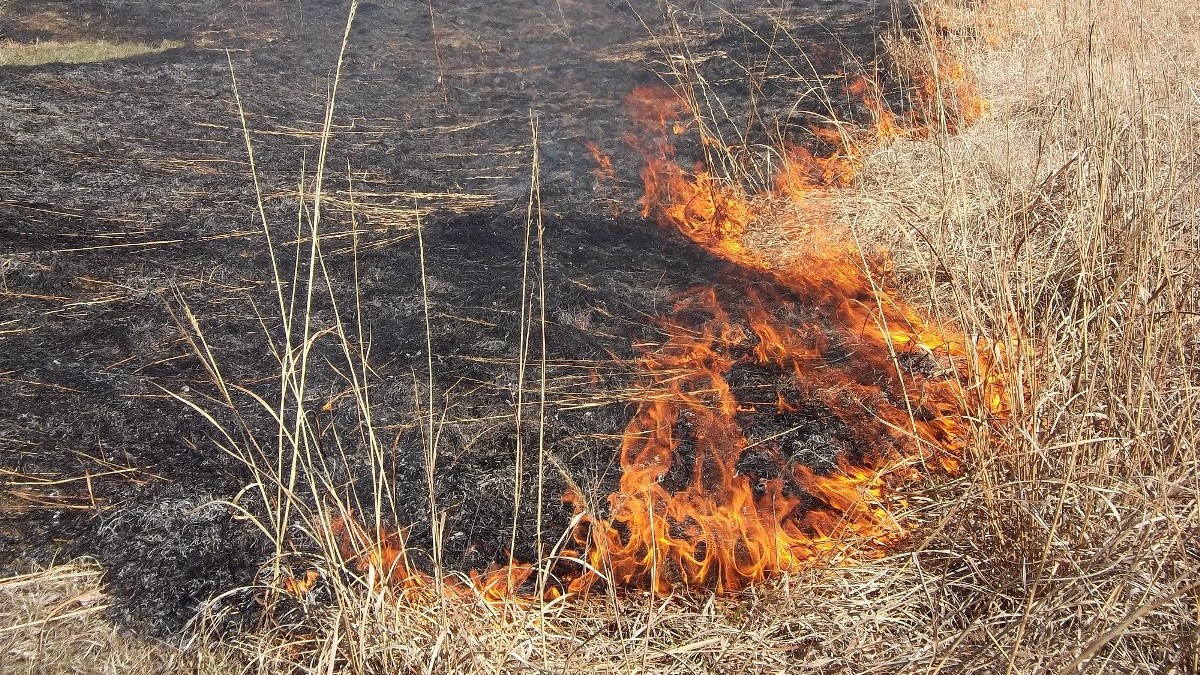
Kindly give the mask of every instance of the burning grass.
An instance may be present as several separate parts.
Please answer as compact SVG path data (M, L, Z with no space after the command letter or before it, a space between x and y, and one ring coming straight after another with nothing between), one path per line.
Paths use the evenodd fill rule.
M303 412L309 325L288 324L278 404L259 401L279 422L279 438L249 449L231 432L227 447L252 467L266 512L252 515L279 553L260 590L272 604L261 629L236 638L249 665L260 672L546 671L757 672L810 668L831 672L1194 672L1200 665L1197 482L1197 224L1196 45L1180 27L1195 23L1195 10L1162 4L1137 17L1097 16L1047 1L939 12L926 22L928 41L895 46L920 115L894 113L859 80L848 86L876 118L872 128L814 127L818 150L784 149L769 181L719 173L717 162L687 167L664 140L704 126L705 109L664 89L643 93L652 132L630 139L648 158L646 212L728 262L761 272L775 291L729 306L700 291L676 298L663 343L649 346L640 360L654 394L641 401L621 447L622 485L604 521L595 495L578 491L580 538L548 543L548 559L464 576L410 564L402 532L343 497L311 454L321 437ZM785 391L758 405L776 412L855 389L855 368L890 374L886 385L852 397L861 404L850 426L888 446L822 473L782 464L810 500L799 509L784 480L737 464L748 444L740 429L747 402L734 399L729 383L738 368L767 367L800 375L811 391ZM832 336L853 333L866 357L847 367L810 357L822 347L774 313L813 295L826 299ZM337 326L359 410L369 416L369 368L351 322ZM693 437L692 487L714 479L730 491L669 490L661 480L678 463L681 419ZM433 467L441 428L431 380L419 416ZM380 495L387 491L386 450L366 417L359 439L370 448ZM537 270L542 232L534 180L526 238L529 270ZM295 530L316 541L315 553L300 555L286 544ZM323 292L313 236L308 292ZM713 542L745 540L730 559L714 558ZM533 472L559 470L539 442ZM538 320L522 321L521 345L536 344ZM206 354L198 322L184 313L180 320ZM592 586L586 598L545 592ZM323 499L296 499L300 485ZM220 603L206 620L220 626ZM848 554L865 541L872 554ZM282 316L298 313L280 297ZM708 589L743 591L717 598Z
M654 384L624 435L621 488L608 497L609 519L581 493L567 493L580 509L574 543L559 541L548 558L460 577L444 571L435 549L432 573L411 565L403 536L382 523L360 524L355 508L325 488L327 505L295 503L290 482L265 526L283 555L288 512L302 515L324 552L320 564L279 577L283 592L320 619L280 625L293 638L268 658L272 666L342 667L351 672L413 667L459 671L482 667L611 668L742 670L783 667L801 658L848 670L922 668L988 669L1005 660L1015 672L1119 662L1132 669L1194 659L1194 500L1194 373L1188 371L1194 290L1171 279L1194 274L1183 251L1194 253L1194 221L1171 231L1160 213L1112 196L1156 178L1170 179L1195 139L1168 125L1160 131L1175 136L1140 173L1096 173L1108 193L1081 180L1038 201L1096 216L1032 228L1024 213L977 206L960 182L970 173L950 159L940 166L943 192L924 193L930 204L962 204L942 220L907 221L923 245L893 249L901 280L926 287L945 326L930 321L879 280L866 250L879 225L835 208L870 180L876 155L939 149L960 160L983 158L960 138L985 110L942 29L930 29L928 70L909 70L916 112L897 116L856 80L848 88L873 112L874 127L812 129L827 150L787 149L770 191L754 195L707 163L692 171L678 164L673 140L695 124L703 148L715 144L695 103L666 90L641 90L631 98L632 117L650 128L629 140L646 158L644 212L733 264L757 271L782 291L831 310L824 323L858 335L851 368L891 374L891 391L874 383L856 395L858 418L830 399L829 409L856 432L895 443L839 462L832 473L779 464L801 491L789 494L785 480L738 466L748 446L738 416L751 410L732 394L728 378L738 364L779 367L812 391L771 401L777 413L865 384L834 366L806 333L770 318L789 298L752 298L740 319L703 292L676 300L665 343L647 351L641 365ZM991 190L1006 192L1035 176L1129 164L1122 153L1143 153L1117 108L1074 128L1072 156L1042 130L1025 130L1043 141L1041 157L993 176ZM751 245L789 221L820 229L791 260ZM896 543L903 519L924 537L898 555L844 556L852 542ZM697 607L694 585L736 591L751 581L783 576L775 588ZM926 228L965 226L994 223L957 243L979 242L979 249L938 248ZM674 491L662 483L679 457L683 419L692 437L690 479ZM1062 109L1080 114L1107 101L1093 89L1063 87ZM1132 284L1138 303L1161 302L1161 309L1134 317L1111 293ZM439 434L430 379L425 438L432 468ZM1161 213L1188 214L1186 184L1168 182L1173 197ZM912 349L928 357L934 377L901 370ZM527 230L526 254L542 245L534 198ZM1051 246L1057 263L1046 269L1027 259L1033 246ZM827 621L854 616L839 630L798 631L804 620ZM296 454L312 433L299 416L287 444ZM887 501L885 477L904 478L907 501ZM922 479L929 464L964 471L958 479ZM1143 330L1126 337L1108 327L1133 320ZM303 464L304 481L320 483L320 467ZM593 622L615 623L583 639L580 630ZM895 50L913 60L920 47L901 43ZM1117 373L1134 374L1136 385L1115 386ZM711 637L683 639L699 623ZM258 484L284 485L285 476L271 474ZM648 588L645 598L619 590L624 586ZM1107 240L1120 255L1090 248ZM910 190L930 187L891 175ZM540 450L537 471L554 470ZM601 581L604 594L578 597ZM997 220L1013 231L995 239ZM563 561L583 568L563 574Z
M631 116L643 125L628 141L647 158L645 212L712 253L761 274L783 292L833 310L825 324L858 333L858 349L880 362L854 361L851 368L890 372L894 390L852 396L863 409L859 418L832 402L836 414L858 433L895 443L840 462L832 472L781 465L805 497L786 492L786 481L738 465L748 446L737 417L750 411L731 393L728 378L738 364L773 365L813 390L792 401L783 394L771 402L777 413L857 386L794 326L770 318L791 299L753 297L736 317L703 291L676 300L665 343L647 351L641 365L661 394L647 397L625 433L620 490L608 497L610 520L581 493L575 543L559 541L549 559L460 577L410 567L402 535L360 523L347 503L309 521L325 531L326 566L285 577L285 590L305 603L320 583L337 602L310 610L323 628L279 654L274 666L429 669L786 669L800 661L838 670L988 669L1006 661L1014 672L1120 663L1123 670L1176 664L1195 658L1194 373L1187 370L1195 295L1167 272L1193 275L1184 252L1194 253L1194 219L1181 230L1145 229L1155 224L1134 202L1116 202L1076 180L1069 191L1056 178L1079 161L1053 145L1045 130L1023 128L1046 153L1031 164L992 165L981 177L962 163L986 161L988 148L968 145L990 126L1028 124L1002 107L976 129L987 108L953 50L964 48L937 25L924 46L896 44L911 85L914 113L894 114L861 81L847 87L873 114L870 128L814 127L824 151L787 147L769 191L753 194L708 163L692 171L677 161L673 137L701 129L699 143L705 147L703 110L668 89L642 89L631 97ZM1162 302L1154 330L1119 339L1094 312L1124 317L1128 306L1094 290L1092 283L1140 284L1139 303ZM1096 153L1095 167L1126 165L1117 153L1140 152L1126 132L1076 119L1074 157ZM892 203L865 197L885 162L941 151L940 179L889 174ZM1117 179L1139 181L1158 175L1150 167L1177 166L1196 139L1170 124L1160 130L1174 136L1146 171ZM904 219L919 246L898 246L881 258L863 252L888 239L881 215ZM692 435L690 485L673 491L662 482L679 460L682 419ZM933 320L881 282L895 264L897 279L927 291ZM1091 242L1143 240L1140 251L1162 256L1154 266L1133 255L1085 253ZM700 604L694 586L741 590L748 582L777 577L772 587ZM1061 88L1064 113L1107 102L1093 90ZM1038 197L1039 218L1094 213L1090 220L1041 221L1034 232L1016 204ZM800 246L763 250L761 242L807 233ZM1032 237L1056 256L1050 269L1031 258ZM928 376L900 370L917 352L930 360ZM1189 182L1172 182L1172 198L1194 204ZM984 227L956 242L937 228ZM428 400L430 453L437 453L433 399ZM888 553L908 524L919 537ZM864 542L880 547L873 556L846 555ZM884 496L902 478L906 500ZM933 205L947 209L940 219L919 215ZM1120 396L1116 373L1134 374ZM620 592L621 586L646 587L648 596ZM585 564L563 578L557 564ZM577 595L603 581L603 594ZM996 222L1014 230L996 239Z
M534 119L533 179L525 229L515 409L514 515L507 560L452 575L443 566L442 507L436 503L440 441L432 342L426 344L428 380L417 402L424 449L432 551L409 548L386 465L389 453L378 438L366 389L371 379L358 294L353 311L339 308L320 237L324 161L336 94L335 82L311 195L306 256L298 249L295 276L275 281L283 341L270 346L281 366L279 403L227 383L198 321L184 304L181 324L226 408L237 412L242 394L268 409L279 429L272 454L245 421L221 424L216 413L192 400L185 401L212 422L224 439L223 449L250 468L263 509L247 513L274 542L277 556L309 545L351 567L373 587L396 589L403 597L476 596L490 602L523 604L586 596L596 585L614 592L641 587L663 596L677 589L710 588L721 594L850 554L867 544L880 548L901 538L904 529L890 512L889 484L920 474L918 467L956 468L964 447L1009 407L989 355L993 343L930 324L859 265L866 260L848 243L831 239L821 257L778 270L740 242L747 228L764 217L763 204L786 198L801 206L811 196L847 186L870 148L886 139L873 127L811 130L829 154L789 146L773 190L751 199L702 163L691 173L677 163L675 140L696 127L700 148L718 147L696 105L669 88L638 87L629 98L630 117L641 126L625 137L646 163L642 211L731 266L730 280L744 299L719 299L716 286L693 289L671 300L670 314L662 318L663 343L641 345L639 408L621 438L619 485L598 504L581 491L568 468L554 466L570 486L560 497L575 507L575 521L553 545L542 538L546 472L547 358L544 234ZM344 440L334 426L332 442L368 450L371 491L339 488L326 462L327 433L309 418L308 372L314 343L326 334L335 339L359 421L358 440ZM523 433L529 370L537 371L536 560L516 559L525 455ZM826 466L804 464L784 444L787 437L818 422L829 430L819 442ZM272 580L294 596L307 596L322 571L285 572L278 564ZM750 400L732 384L740 368L778 390L766 403ZM888 133L927 136L918 116L892 117ZM745 430L763 416L792 429L756 440ZM316 295L328 296L335 321L325 328L313 318ZM418 222L422 290L426 294L425 245ZM294 514L307 523L299 545L290 522ZM431 335L429 300L425 295L425 331ZM978 421L973 429L962 422L969 413Z

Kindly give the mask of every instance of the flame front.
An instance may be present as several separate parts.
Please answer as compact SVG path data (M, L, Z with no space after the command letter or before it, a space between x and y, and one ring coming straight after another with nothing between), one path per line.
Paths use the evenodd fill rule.
M760 415L787 416L820 399L828 411L849 395L879 398L874 392L851 381L838 371L820 372L824 363L817 333L780 326L756 300L741 317L732 317L722 308L713 289L700 289L680 299L665 327L670 336L666 344L643 357L642 364L654 384L625 433L620 456L622 472L619 491L609 496L610 519L593 524L591 562L617 584L665 592L675 585L706 585L724 593L793 567L851 539L882 544L900 534L898 528L880 503L876 478L880 467L842 463L839 470L824 476L782 456L778 443L760 445L779 474L769 477L739 470L739 462L752 445L739 418ZM764 404L737 400L728 378L738 366L758 367L789 382L794 390L790 399L783 392ZM887 443L891 433L885 426L852 409L844 411L846 427L862 440ZM680 458L683 443L692 455L685 486L673 492L662 481ZM592 583L590 578L580 578L575 590Z
M850 547L874 551L904 534L884 504L885 481L914 476L932 464L944 470L956 470L967 431L960 418L971 402L985 396L994 415L1003 414L996 378L978 379L986 363L969 364L966 338L952 330L928 323L874 279L864 258L849 244L823 240L802 262L781 270L742 242L766 198L785 198L818 219L821 213L810 200L851 183L869 146L897 137L924 133L912 114L906 127L857 81L848 90L863 96L876 121L870 128L812 129L829 153L820 155L798 145L786 148L770 194L748 196L699 165L690 173L678 165L673 138L688 129L690 110L683 99L665 87L640 87L629 96L628 109L643 128L626 140L645 156L643 212L717 256L760 277L742 297L722 300L713 288L696 289L680 297L662 326L667 340L639 360L649 382L645 399L625 432L620 454L622 473L619 490L608 497L609 517L590 520L589 562L614 583L666 593L676 586L708 586L725 593ZM820 472L787 455L784 434L752 442L747 431L756 416L772 416L783 422L821 416L843 432L835 467ZM730 379L746 367L770 374L768 380L787 385L769 401L739 400ZM685 485L666 485L680 462L688 463ZM740 468L750 450L769 458L757 467ZM572 591L587 590L597 579L585 574L571 584Z
M932 470L955 471L970 433L962 418L967 412L1004 417L1006 399L990 357L1003 347L968 340L958 331L926 321L912 308L882 288L872 263L852 246L818 230L813 233L813 251L796 264L780 269L743 242L750 227L767 212L763 205L783 199L818 223L826 216L816 200L852 183L871 147L897 138L925 136L933 129L934 103L954 104L937 108L942 128L953 130L982 116L985 106L959 64L936 45L937 61L930 77L914 76L914 109L903 116L892 113L865 78L847 79L846 93L859 98L874 118L871 126L842 125L810 129L823 153L797 145L785 146L769 194L748 195L701 164L685 170L677 161L675 139L699 126L689 105L672 88L638 86L627 99L627 111L638 127L625 141L644 157L642 212L742 271L744 289L733 294L698 287L680 295L660 325L664 340L637 360L646 384L638 408L625 431L619 455L622 474L617 491L607 496L608 516L602 516L574 491L563 496L578 511L575 541L583 551L563 551L560 559L583 558L589 565L553 570L545 594L584 593L600 581L666 593L679 586L705 586L725 593L817 560L832 560L847 551L879 551L905 534L891 510L904 502L884 493L888 485ZM338 519L334 527L338 547L379 583L413 592L431 588L434 578L408 566L400 536L384 529L372 537L352 519ZM447 593L479 596L491 602L528 599L532 566L514 563L443 584ZM807 428L834 457L822 465L788 443ZM613 179L610 158L590 143L599 181ZM772 385L745 386L746 379Z
M713 587L719 592L731 591L847 547L876 550L904 533L883 503L884 478L911 476L930 461L952 470L964 438L959 420L966 392L952 373L930 378L903 372L896 363L916 360L924 370L949 365L958 347L909 322L898 308L861 307L865 299L836 285L839 279L831 275L817 280L824 299L838 298L827 312L811 312L811 323L792 324L778 317L798 314L803 296L779 277L782 288L766 298L753 293L730 313L712 288L700 288L680 298L662 327L669 336L665 344L642 357L641 365L650 381L644 401L625 432L620 455L622 474L618 491L608 497L609 519L592 521L589 561L615 583L666 592L676 585ZM838 429L836 468L819 472L788 455L787 440L816 415L823 426ZM746 369L778 384L775 391L739 401L730 380ZM748 431L759 418L772 418L786 433L752 442ZM685 485L669 487L664 479L686 463ZM760 466L740 467L750 450L760 456ZM596 580L584 575L571 588L583 591ZM876 325L882 315L898 323L886 331Z

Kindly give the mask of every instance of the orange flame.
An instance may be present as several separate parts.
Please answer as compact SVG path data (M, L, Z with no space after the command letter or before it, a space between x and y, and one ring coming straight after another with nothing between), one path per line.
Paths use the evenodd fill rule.
M289 573L285 573L282 578L283 591L295 598L302 601L307 598L320 578L320 572L310 569L305 572L303 576L297 577Z
M956 470L967 429L959 419L970 400L983 398L994 415L1003 415L1003 394L995 377L965 388L976 368L969 367L966 339L955 331L928 323L869 276L850 246L830 246L791 269L775 269L741 241L757 217L756 200L701 166L689 173L678 165L673 141L693 113L683 99L668 89L640 87L632 92L626 106L643 131L630 137L630 145L645 154L643 212L721 258L764 275L779 291L768 304L753 295L748 305L724 308L712 289L701 289L680 299L665 324L666 344L641 358L651 383L649 395L626 430L620 456L622 473L619 490L608 497L609 520L590 519L589 562L616 583L666 592L676 585L706 585L727 592L829 554L854 540L867 549L895 541L904 532L885 506L885 481L915 476L931 459L944 470ZM862 457L839 454L835 471L821 472L781 457L778 448L771 448L780 476L756 476L737 467L752 444L738 416L756 410L736 398L729 380L736 367L763 366L794 383L803 400L789 400L780 392L772 407L779 416L816 403L850 432ZM847 92L860 96L875 119L872 127L813 128L812 133L831 150L822 155L800 146L786 146L771 195L805 205L808 198L849 184L858 173L868 147L897 137L925 135L928 128L919 111L901 118L888 110L865 79L852 80ZM955 101L969 105L954 116L955 124L968 122L983 113L955 60L939 60L940 75L956 77ZM799 302L819 309L820 326L788 324L771 311ZM672 490L664 479L691 453L688 484ZM571 584L572 591L585 591L596 579L585 574ZM903 372L901 362L924 361L927 372ZM933 103L924 80L917 99L923 107ZM832 345L855 355L837 363Z
M912 74L915 103L912 116L912 125L926 131L937 128L943 124L947 132L955 133L981 119L988 111L988 103L981 95L977 84L945 39L939 35L933 33L927 46L927 56L921 67Z
M641 365L651 380L650 392L626 430L620 456L622 473L619 490L608 497L609 520L591 520L589 562L616 583L666 592L676 585L708 585L720 592L732 591L857 543L859 548L877 548L901 538L904 532L885 506L884 480L915 476L918 465L932 459L949 471L957 466L954 456L966 441L959 417L966 393L955 377L921 378L902 372L889 354L887 340L902 359L937 353L946 362L963 351L930 329L902 321L913 318L896 308L854 311L862 300L838 287L836 275L815 275L802 285L777 276L782 292L766 301L753 295L734 317L722 305L712 288L697 289L679 300L665 326L669 338L662 347L643 356ZM836 469L823 473L781 456L780 442L751 442L741 418L747 414L787 417L808 404L838 422L863 457L838 456ZM766 370L774 381L789 381L797 391L790 397L779 391L761 410L735 396L729 376L746 365ZM841 300L815 325L791 325L776 318L778 308L787 313L813 290ZM758 476L738 469L745 452L756 446L769 452L779 476ZM663 480L683 458L685 445L691 455L687 485L672 491ZM584 575L571 584L572 591L585 591L596 579ZM859 355L839 365L831 354L852 348ZM884 314L899 326L885 331L875 325Z
M615 171L611 158L608 154L603 152L595 142L588 140L581 142L592 156L596 164L596 168L592 171L598 183L613 183L617 182Z
M677 586L706 586L724 593L848 550L877 551L905 535L891 509L905 504L886 490L893 481L911 479L932 468L955 471L969 436L962 418L970 408L1002 419L1007 413L1005 392L986 355L1003 347L969 342L960 332L925 321L915 310L882 288L853 246L828 242L799 265L779 270L742 242L761 212L760 198L784 198L811 209L811 199L851 184L871 146L893 139L928 135L935 103L954 103L951 113L938 113L951 131L978 118L987 108L961 66L936 40L934 74L914 76L916 109L902 116L892 112L866 78L849 79L846 92L859 98L874 117L871 127L843 125L812 128L824 154L795 144L783 148L770 195L749 195L702 165L685 171L676 160L675 138L694 128L695 115L685 100L668 87L636 87L627 100L629 115L640 128L625 140L644 156L642 214L676 230L714 255L756 274L760 281L742 297L724 301L713 288L697 288L680 295L661 327L666 339L638 359L646 379L646 392L622 439L619 489L608 496L608 518L588 510L583 496L570 491L562 498L575 506L580 524L573 537L582 550L561 553L588 563L547 588L546 594L583 593L600 581L665 593ZM386 529L370 534L350 517L332 523L342 553L378 583L408 591L428 591L436 581L408 564L401 535ZM790 455L783 443L792 430L752 441L754 420L773 415L779 421L815 419L838 430L836 459L821 471ZM530 599L524 588L535 571L530 565L511 564L442 581L447 593L495 602ZM739 400L735 377L747 369L767 372L767 380L788 385L759 401ZM587 144L598 163L597 178L611 174L611 161L593 144ZM742 464L751 453L762 458L755 467Z
M400 592L402 596L427 594L437 587L438 580L432 575L410 565L403 536L398 532L386 526L380 526L373 535L351 514L332 518L330 530L337 548L350 567L367 576L376 588L389 588ZM443 591L450 597L465 598L476 597L490 603L518 600L526 595L519 591L536 571L532 566L511 561L507 566L495 566L483 571L471 570L467 576L449 575L441 579ZM546 594L552 598L559 594L558 588L549 588Z
M839 396L855 387L848 377L816 374L821 363L820 346L811 333L781 325L756 301L741 317L733 318L722 307L713 289L700 289L680 299L666 328L670 337L663 347L643 357L642 365L653 381L651 400L643 404L626 430L620 456L623 473L618 491L609 496L610 519L592 523L590 562L618 584L668 592L673 585L710 585L720 592L736 590L829 551L846 538L885 544L902 533L883 506L875 468L839 460L838 471L820 476L802 464L777 460L788 477L761 478L738 470L738 462L751 445L737 417L753 410L737 400L727 377L740 365L770 366L777 373L826 390L824 395L812 389L812 396ZM663 483L686 442L694 453L686 486L675 492ZM851 423L868 423L871 433L890 435L886 429L865 419L845 420ZM581 576L571 590L585 590L595 579ZM779 393L779 408L794 408L802 401L788 401ZM704 318L682 324L682 316Z

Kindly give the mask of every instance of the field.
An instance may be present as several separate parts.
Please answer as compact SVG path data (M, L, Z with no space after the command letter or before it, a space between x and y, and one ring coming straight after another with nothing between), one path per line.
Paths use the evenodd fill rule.
M134 2L70 3L0 3L1 227L0 391L5 399L0 458L0 672L1197 672L1200 668L1200 480L1197 468L1200 300L1198 10L1162 0L1088 8L1052 0L934 1L904 8L854 1L767 7L757 3L476 5L181 3L163 12Z

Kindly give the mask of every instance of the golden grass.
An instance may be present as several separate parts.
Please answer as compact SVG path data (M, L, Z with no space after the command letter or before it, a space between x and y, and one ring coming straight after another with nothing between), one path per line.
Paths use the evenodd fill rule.
M231 663L202 650L186 654L166 645L158 644L121 632L105 619L103 613L110 601L101 586L103 570L90 561L82 560L0 580L0 674L75 675L118 675L145 673L168 675L212 675L229 672Z
M42 41L30 43L21 43L10 40L0 41L0 67L9 66L35 66L53 63L82 64L122 59L143 55L159 53L184 46L182 42L165 40L156 45L136 42L112 42L104 40Z
M988 117L958 134L895 141L875 151L855 186L827 198L840 226L864 248L891 248L898 285L933 315L1007 344L1004 383L1013 397L1013 416L999 429L981 423L963 475L912 487L904 519L914 536L891 556L800 571L737 598L715 598L702 591L663 598L623 592L562 603L496 607L480 600L398 592L347 574L341 553L330 550L319 570L335 602L311 609L307 621L248 638L243 652L259 672L774 672L872 673L877 672L1196 672L1200 643L1197 631L1200 555L1197 497L1197 331L1200 315L1197 100L1191 86L1196 54L1194 10L1158 0L1121 12L1090 15L1064 0L926 7L929 22L973 69L992 108ZM779 207L777 221L759 221L755 238L781 258L805 247L804 224Z

